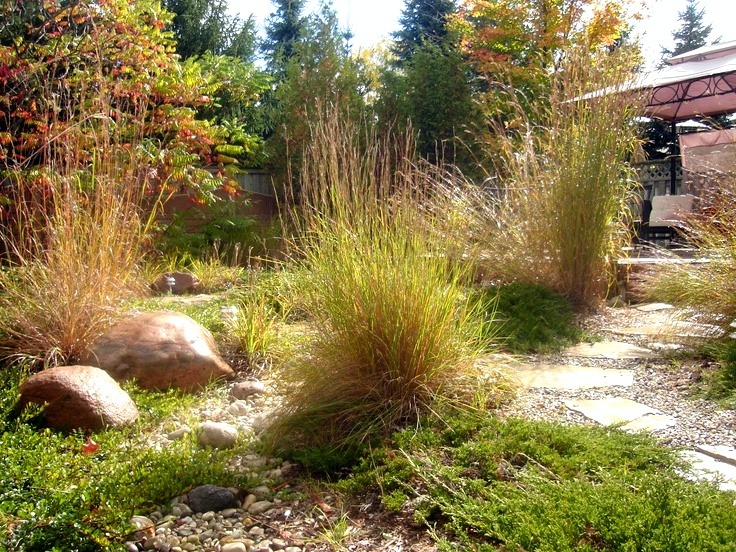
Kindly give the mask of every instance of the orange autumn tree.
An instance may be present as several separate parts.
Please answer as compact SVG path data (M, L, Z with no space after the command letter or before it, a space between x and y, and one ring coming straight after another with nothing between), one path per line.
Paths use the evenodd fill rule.
M208 122L196 120L196 109L211 102L200 69L195 65L182 65L175 53L172 33L166 29L172 16L163 10L158 0L38 0L34 1L0 0L0 18L7 23L0 27L0 179L5 197L10 197L19 174L34 174L34 169L48 167L59 155L59 148L67 146L71 132L91 161L95 154L93 144L99 136L101 121L113 124L118 147L134 142L145 155L136 157L136 163L154 186L169 183L186 187L201 195L218 183L209 172L195 168L216 162L212 147L216 141L214 130Z
M631 0L463 0L457 14L450 23L461 38L460 47L467 56L473 68L484 82L480 95L485 101L486 111L493 116L502 114L511 92L514 101L526 103L545 98L549 74L560 67L571 45L585 44L592 49L604 47L613 48L625 35L628 28L627 19L636 15L628 13Z

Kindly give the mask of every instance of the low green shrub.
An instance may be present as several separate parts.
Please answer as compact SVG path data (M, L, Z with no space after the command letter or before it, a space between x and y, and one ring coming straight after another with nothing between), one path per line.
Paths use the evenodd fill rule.
M13 412L7 406L15 403L19 384L26 375L19 366L4 369L0 400L5 413L1 423L0 446L3 450L0 465L0 549L28 552L80 550L99 551L122 549L123 537L134 529L127 522L133 514L144 513L197 485L208 483L247 486L248 482L225 469L226 462L234 452L200 448L193 437L174 442L160 450L146 443L146 436L164 415L174 412L184 416L196 398L172 391L160 393L138 391L128 385L142 417L135 425L125 429L93 432L88 436L100 446L93 454L83 451L87 436L81 432L63 433L37 427L27 415Z
M392 454L380 453L365 461L355 475L339 486L355 493L373 480L393 508L413 508L416 520L430 527L440 550L496 551L500 550L551 551L636 550L731 550L736 544L736 512L733 507L733 493L719 491L710 483L690 483L677 474L682 467L674 452L657 446L650 438L609 428L568 426L475 414L472 418L447 418L444 425L430 424L419 430L403 431L395 436ZM404 494L408 500L403 505L395 504Z
M494 313L493 335L491 337L498 346L512 353L540 353L557 351L580 340L582 332L576 324L576 318L571 303L564 297L543 286L523 283L513 283L497 287L488 287L481 290L481 294Z
M266 223L259 222L255 217L239 213L233 200L225 199L218 199L201 208L196 208L173 214L168 222L159 222L160 229L156 237L156 250L164 258L185 256L189 258L204 260L211 258L213 249L217 251L217 255L223 264L232 265L249 265L256 259L269 258L278 251L281 238L281 226L278 220Z

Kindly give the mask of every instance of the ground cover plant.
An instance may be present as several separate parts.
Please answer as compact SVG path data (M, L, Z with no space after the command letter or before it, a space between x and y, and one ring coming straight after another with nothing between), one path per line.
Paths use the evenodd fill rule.
M588 428L512 419L501 420L491 414L448 418L445 424L429 424L418 430L407 430L395 435L392 445L375 453L352 478L340 483L339 488L352 492L379 487L386 507L407 510L434 535L440 550L496 551L501 550L551 551L636 550L729 550L735 546L736 513L733 508L733 493L718 491L713 485L689 483L675 472L679 465L674 452L659 447L646 436L629 434L610 428Z
M511 283L499 287L485 286L478 291L486 298L485 302L491 309L495 323L488 326L493 343L505 351L516 353L535 353L554 352L579 341L583 333L578 326L574 311L570 302L562 296L540 285L521 283Z
M126 386L141 411L141 418L134 426L120 430L63 433L42 428L39 410L21 414L13 411L18 385L28 372L20 366L4 369L0 375L0 444L3 450L0 469L0 548L20 552L57 550L104 551L121 547L125 536L135 529L128 522L131 516L151 509L203 482L223 485L248 484L224 468L227 461L237 450L225 452L199 447L194 438L181 439L160 450L147 444L147 436L161 420L172 414L185 417L188 410L201 399L174 392L145 392L136 390L134 385Z
M302 306L310 316L311 340L280 374L289 392L268 439L273 446L321 469L347 463L364 446L397 424L410 422L430 410L438 395L459 402L472 400L473 388L478 385L471 360L483 350L482 327L485 322L464 286L467 267L447 262L442 243L432 240L436 234L427 230L428 221L417 196L430 181L427 172L409 162L409 152L397 151L368 137L368 149L363 151L360 130L342 124L337 118L328 116L314 128L310 147L306 153L301 182L300 241L294 244L295 262L304 269L299 295ZM391 167L391 159L398 159L398 167Z

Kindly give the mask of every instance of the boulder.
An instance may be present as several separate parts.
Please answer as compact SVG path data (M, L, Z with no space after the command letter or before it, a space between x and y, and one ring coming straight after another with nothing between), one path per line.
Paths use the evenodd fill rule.
M83 362L104 369L118 382L135 378L141 387L147 389L167 389L172 387L187 391L194 391L201 388L213 380L234 377L233 369L220 357L212 334L188 316L173 311L157 311L140 314L120 322L97 340L83 355Z
M120 427L130 424L136 420L139 414L137 408L130 397L107 372L96 367L79 365L50 368L29 377L20 387L19 407L23 408L30 403L39 404L46 404L45 413L47 424L52 427L65 430L82 429L96 430L105 427Z
M179 294L194 290L198 287L200 282L194 274L186 272L167 272L162 274L151 284L151 288L156 291L164 293L169 293Z

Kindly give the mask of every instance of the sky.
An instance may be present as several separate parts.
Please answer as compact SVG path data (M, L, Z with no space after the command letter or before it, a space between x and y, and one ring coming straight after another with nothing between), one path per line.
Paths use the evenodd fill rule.
M341 25L350 29L354 35L351 43L354 50L371 47L383 39L389 39L392 32L398 29L398 21L404 4L404 0L333 0L332 4L336 11ZM671 33L678 28L678 13L684 10L687 0L647 0L649 16L636 25L635 31L640 34L644 53L650 67L659 62L661 55L660 51L662 46L672 47ZM713 25L712 39L721 38L721 42L736 40L736 28L733 24L736 8L734 0L700 0L699 6L705 9L704 23ZM229 0L231 11L245 18L252 14L261 26L269 16L275 9L270 0ZM318 11L319 0L307 0L307 12Z

